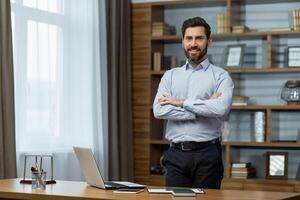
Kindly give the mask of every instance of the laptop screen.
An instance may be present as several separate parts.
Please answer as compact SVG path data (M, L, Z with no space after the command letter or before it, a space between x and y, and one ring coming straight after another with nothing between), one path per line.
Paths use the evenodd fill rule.
M98 167L92 151L90 148L74 147L73 147L75 154L79 162L80 166L82 170L87 183L90 185L104 189L105 189L105 186L104 181L101 175L100 171Z

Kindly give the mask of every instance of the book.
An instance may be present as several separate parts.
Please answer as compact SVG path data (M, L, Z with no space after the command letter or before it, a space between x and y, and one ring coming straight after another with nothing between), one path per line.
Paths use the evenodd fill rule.
M300 30L300 10L293 10L292 14L293 16L293 26L294 30Z
M230 31L230 27L228 25L228 18L226 13L222 13L224 14L217 14L217 33L229 33Z
M171 32L174 31L173 28L170 27L169 24L168 24L164 22L153 22L152 25L152 36L157 36L170 35Z
M243 25L238 25L236 26L232 26L232 33L243 33L249 31L249 28L247 26Z
M233 170L231 171L242 172L247 172L255 170L255 168L251 167L236 167L231 169Z
M159 71L161 70L162 62L162 57L161 59L162 55L161 52L154 52L153 55L153 70L155 71Z
M232 163L232 168L244 168L251 167L251 163L249 162L239 162L237 163Z
M248 104L248 102L232 102L232 106L247 106Z
M248 105L249 99L248 97L244 96L234 96L232 100L232 105L235 106L244 106Z
M239 102L244 102L249 100L249 98L245 96L233 96L233 100Z
M290 31L293 29L289 27L284 27L286 28L273 28L270 30L274 32L279 31Z
M252 175L242 176L232 175L231 178L234 179L246 179L253 178L256 176Z

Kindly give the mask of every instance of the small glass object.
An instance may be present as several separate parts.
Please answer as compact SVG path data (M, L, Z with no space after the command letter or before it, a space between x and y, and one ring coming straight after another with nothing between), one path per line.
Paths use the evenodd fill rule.
M34 166L36 167L31 167L31 172L35 170L37 170L37 166L39 166L40 170L42 169L43 161L44 158L49 158L51 159L50 172L50 179L46 180L46 184L55 184L56 182L53 178L53 155L44 155L32 154L28 154L24 156L24 164L23 175L23 179L19 181L21 182L19 183L26 184L31 184L32 182L32 180L25 177L26 175L26 169L28 169L28 167L27 165L30 160L30 158L34 158L35 162ZM38 161L39 159L39 163Z
M42 171L41 172L35 171L33 171L32 174L32 189L38 189L45 190L46 188L46 172Z
M300 104L300 80L288 80L285 84L283 88L282 89L281 95L281 99L285 100L289 104Z

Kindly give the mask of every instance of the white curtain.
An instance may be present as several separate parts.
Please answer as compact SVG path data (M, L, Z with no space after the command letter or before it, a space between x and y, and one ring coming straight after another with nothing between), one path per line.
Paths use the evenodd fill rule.
M62 180L82 180L82 174L71 146L80 146L92 148L104 177L107 177L107 113L106 106L107 102L106 75L106 40L105 7L104 0L99 1L94 0L11 0L14 47L15 98L16 106L16 135L18 166L18 176L23 177L24 154L49 154L54 156L54 178ZM49 160L45 159L42 166L50 173ZM28 164L29 168L33 165L34 159L31 159Z

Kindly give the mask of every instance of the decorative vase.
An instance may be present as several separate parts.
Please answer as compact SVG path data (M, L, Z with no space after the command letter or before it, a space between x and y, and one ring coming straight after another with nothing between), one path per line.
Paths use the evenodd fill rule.
M284 88L283 86L281 94L281 99L285 100L288 104L300 104L300 80L289 80L284 84Z
M265 113L263 111L259 111L254 113L254 131L255 141L258 142L264 142L265 138Z

